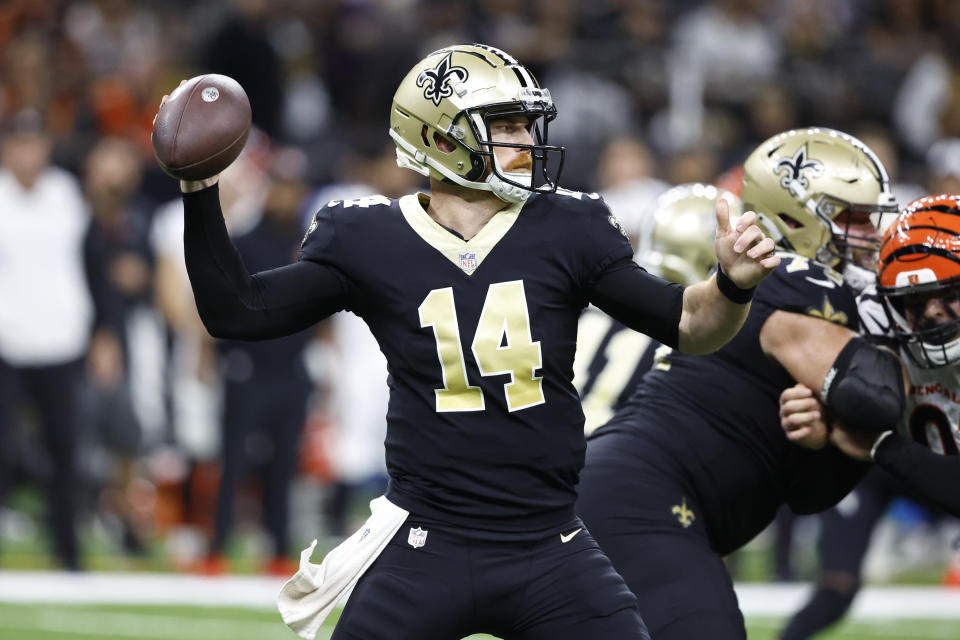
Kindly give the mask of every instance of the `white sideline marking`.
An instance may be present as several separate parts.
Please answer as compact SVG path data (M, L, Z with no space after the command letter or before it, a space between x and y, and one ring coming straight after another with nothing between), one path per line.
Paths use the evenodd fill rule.
M212 607L243 607L274 609L276 596L285 580L258 576L203 577L175 574L98 573L77 573L46 571L0 571L0 602L15 603L190 605ZM862 590L854 603L851 616L855 619L886 619L905 618L960 619L960 589L931 586L901 586L897 587L868 587ZM736 588L741 609L746 616L784 616L792 614L804 603L812 587L804 584L737 584Z
M238 576L208 577L174 574L49 572L43 571L0 571L0 602L86 604L196 605L202 606L251 607L271 609L275 607L275 600L285 580L258 576Z
M101 637L110 636L143 638L153 640L181 640L185 638L204 638L208 640L255 640L290 639L290 632L279 619L274 623L228 618L186 617L133 613L61 611L41 611L30 609L25 611L7 611L0 623L2 629L38 630L50 633L80 634Z
M923 619L960 619L960 589L935 586L899 586L883 587L865 587L858 595L851 610L851 618L860 620L908 618ZM806 601L812 592L813 586L805 584L737 584L736 589L741 611L748 616L788 616L796 612Z

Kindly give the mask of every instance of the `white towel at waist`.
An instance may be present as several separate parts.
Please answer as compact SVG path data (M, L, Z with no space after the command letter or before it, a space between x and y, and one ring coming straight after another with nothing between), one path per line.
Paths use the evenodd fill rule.
M363 574L383 550L410 514L381 496L370 502L371 515L362 527L342 543L330 551L319 565L309 562L317 540L301 552L300 569L282 588L277 599L278 608L285 623L301 637L307 640L314 640L321 625L344 595L350 592Z

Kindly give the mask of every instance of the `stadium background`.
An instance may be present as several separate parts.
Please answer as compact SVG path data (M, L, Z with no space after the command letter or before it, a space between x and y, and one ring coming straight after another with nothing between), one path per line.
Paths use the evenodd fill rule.
M232 230L249 229L272 184L287 185L302 221L325 199L378 192L393 196L421 186L415 175L394 170L386 123L392 93L404 73L424 54L449 43L481 41L506 49L532 68L560 107L550 140L568 147L564 186L602 192L624 225L634 228L657 195L671 184L737 180L736 167L753 147L773 133L797 126L820 125L846 130L866 140L885 161L901 204L928 191L960 191L960 3L949 0L370 0L100 1L7 0L0 5L0 118L4 131L26 108L43 112L56 164L77 176L95 215L94 151L109 155L107 182L124 192L124 224L146 225L151 253L140 266L122 262L117 268L128 275L146 267L147 283L129 308L125 384L130 390L129 425L109 430L96 410L78 416L81 493L79 520L83 573L60 572L46 535L43 487L50 465L28 409L15 439L0 446L16 447L15 485L0 510L0 638L292 638L270 609L279 578L261 575L267 555L255 480L238 488L235 531L227 551L229 575L196 577L210 532L219 471L218 376L236 363L216 364L217 349L208 342L189 342L199 354L188 369L168 352L179 337L199 340L184 282L165 272L163 222L176 202L177 185L158 170L148 141L158 100L182 79L204 72L224 73L239 80L250 96L257 131L227 182L233 190ZM315 389L294 482L291 533L295 550L319 535L328 547L360 515L382 480L376 438L337 408L368 389L343 389L359 376L340 373L357 359L350 327L314 335L307 353ZM854 610L858 622L835 635L844 638L960 638L959 590L936 586L957 562L958 525L913 503L898 500L878 532L866 566L871 587ZM808 580L815 575L815 518L794 522L790 568L774 560L778 531L767 532L731 561L755 638L771 637L780 618L802 599L802 584L758 586L779 579Z

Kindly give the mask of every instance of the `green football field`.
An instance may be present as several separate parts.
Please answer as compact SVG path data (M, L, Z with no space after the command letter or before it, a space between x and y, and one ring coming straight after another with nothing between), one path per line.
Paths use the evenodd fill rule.
M275 611L262 609L152 606L113 606L21 605L0 603L0 640L293 640L297 637L283 625ZM836 630L819 637L825 640L903 639L908 640L960 640L960 620L897 620L869 623L860 621L846 623ZM780 623L773 619L751 619L748 623L750 640L772 640ZM327 625L317 640L329 638L333 622ZM477 640L488 636L473 636Z

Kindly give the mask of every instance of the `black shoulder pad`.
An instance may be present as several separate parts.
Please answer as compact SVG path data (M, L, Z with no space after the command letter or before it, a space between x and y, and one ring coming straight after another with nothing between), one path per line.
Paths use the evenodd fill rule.
M844 284L842 276L828 266L792 253L780 252L781 262L773 274L759 285L755 298L755 303L764 304L776 309L816 317L858 331L859 327L856 299L852 290Z

